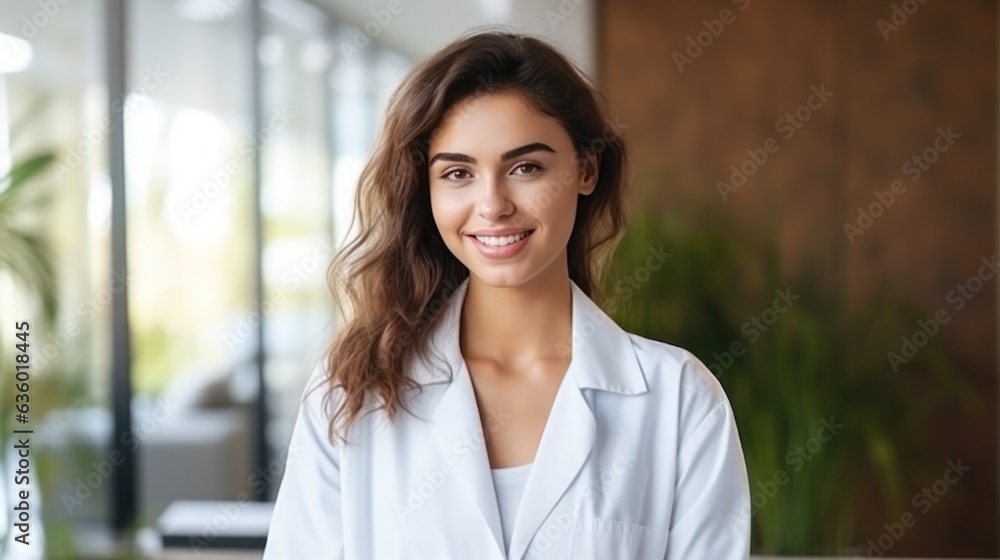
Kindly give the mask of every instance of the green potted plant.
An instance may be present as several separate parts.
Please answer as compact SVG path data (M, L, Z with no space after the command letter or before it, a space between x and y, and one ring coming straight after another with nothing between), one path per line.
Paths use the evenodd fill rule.
M945 387L932 403L914 387L913 379L892 371L885 353L899 344L899 334L925 316L890 290L882 289L870 303L855 301L830 272L841 263L807 259L792 272L783 269L773 225L759 237L725 213L718 200L657 202L647 195L635 205L629 228L613 258L616 274L605 281L605 293L619 302L613 314L622 326L641 335L682 346L700 358L719 379L732 403L744 449L753 499L730 522L751 522L754 553L768 554L839 554L857 552L859 543L854 517L865 482L875 479L880 487L886 515L897 515L906 474L899 458L920 459L920 426L929 411L948 398L958 397L975 406L979 404L971 390L961 381L938 339L921 348L921 369L905 373ZM639 275L650 247L660 247L673 255L657 270Z

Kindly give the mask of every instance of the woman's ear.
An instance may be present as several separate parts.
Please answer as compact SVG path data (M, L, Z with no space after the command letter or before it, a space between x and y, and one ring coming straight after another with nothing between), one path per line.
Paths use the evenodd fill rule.
M579 194L585 195L589 195L595 190L599 172L597 158L596 154L591 153L585 158L580 161L580 173Z

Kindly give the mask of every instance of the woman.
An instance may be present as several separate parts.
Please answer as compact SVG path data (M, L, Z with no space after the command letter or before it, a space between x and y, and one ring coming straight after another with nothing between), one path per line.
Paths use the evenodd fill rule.
M749 485L731 405L718 382L699 360L681 348L625 332L599 308L599 275L626 222L627 148L595 89L557 49L535 38L497 30L466 34L414 68L392 97L376 148L361 176L356 214L360 234L331 264L331 285L344 319L325 359L310 378L292 435L284 476L274 508L264 559L603 559L735 560L749 557ZM651 271L664 265L665 255L652 249L647 264Z

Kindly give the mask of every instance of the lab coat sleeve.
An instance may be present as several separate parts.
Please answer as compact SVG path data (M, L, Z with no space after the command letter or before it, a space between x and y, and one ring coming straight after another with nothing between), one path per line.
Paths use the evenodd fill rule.
M729 401L724 396L682 443L678 456L678 466L672 517L665 560L745 560L749 558L750 533L750 519L744 509L750 505L748 476L734 417Z
M313 387L322 384L326 370L317 365L306 385L290 440L284 473L275 501L264 553L263 560L319 559L344 560L344 550L339 448L331 444L327 437L328 415L323 412L322 401L326 388L319 387L310 392Z

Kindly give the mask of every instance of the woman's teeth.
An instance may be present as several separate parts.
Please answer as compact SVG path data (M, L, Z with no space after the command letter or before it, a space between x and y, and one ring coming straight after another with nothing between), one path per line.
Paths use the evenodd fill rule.
M531 231L527 231L514 235L498 237L479 236L475 236L477 240L484 244L494 246L504 246L513 243L522 239L528 235Z

